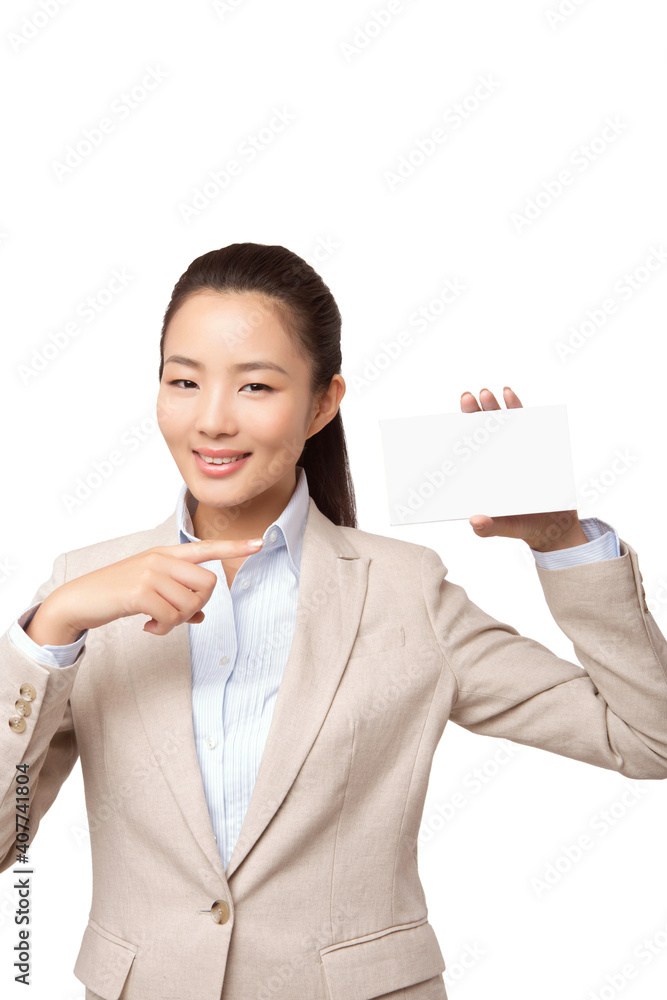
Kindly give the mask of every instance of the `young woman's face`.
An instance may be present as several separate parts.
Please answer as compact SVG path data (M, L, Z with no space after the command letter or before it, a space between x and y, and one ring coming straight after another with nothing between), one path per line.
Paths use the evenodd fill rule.
M164 341L164 365L157 403L157 420L162 433L184 481L201 504L212 507L227 507L250 502L261 494L265 503L273 497L281 510L295 487L295 467L306 440L334 417L345 387L341 376L336 375L328 392L318 400L311 397L309 382L310 370L307 361L297 354L270 302L259 295L201 291L188 298L171 319ZM201 450L249 453L249 457L236 464L208 464L196 453Z

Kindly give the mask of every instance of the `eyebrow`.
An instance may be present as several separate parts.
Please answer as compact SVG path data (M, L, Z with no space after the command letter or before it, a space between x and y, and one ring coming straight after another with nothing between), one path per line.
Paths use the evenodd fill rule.
M265 360L252 360L254 361L240 362L235 364L230 367L231 372L244 372L258 370L273 370L289 377L289 373L283 368L276 363ZM170 363L175 363L187 366L201 371L205 367L202 362L184 356L176 355L171 355L165 362L165 366Z

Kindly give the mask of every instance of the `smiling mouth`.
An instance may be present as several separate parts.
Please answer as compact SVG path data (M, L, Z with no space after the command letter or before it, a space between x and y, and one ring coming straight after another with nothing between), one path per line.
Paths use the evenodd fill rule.
M195 451L195 452L202 460L208 464L217 465L227 465L248 457L252 453L244 453L237 456L225 458L214 458L209 456L205 456L200 453Z

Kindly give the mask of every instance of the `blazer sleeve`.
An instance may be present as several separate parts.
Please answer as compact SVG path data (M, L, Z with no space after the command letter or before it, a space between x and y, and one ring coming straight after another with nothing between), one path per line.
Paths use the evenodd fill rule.
M61 786L71 771L78 757L78 751L69 699L79 667L86 653L84 645L73 664L65 667L45 665L37 662L11 641L8 629L0 638L0 873L16 862L17 815L22 823L26 821L26 814L17 811L16 802L28 799L27 816L29 843L33 842L41 819L53 802ZM31 606L42 601L66 580L67 562L66 553L56 557L50 579L40 585L31 602ZM27 764L29 795L17 796L17 767L21 764ZM26 727L18 732L9 721L21 715L16 703L27 700L30 715L22 716Z
M633 778L667 778L667 643L647 607L636 551L620 538L621 556L557 569L536 568L550 612L561 629L572 642L579 664L560 658L536 640L522 636L516 629L489 616L468 598L464 588L447 580L447 569L434 549L425 548L422 555L422 586L431 624L445 663L456 684L456 695L449 718L472 732L503 738L616 771Z

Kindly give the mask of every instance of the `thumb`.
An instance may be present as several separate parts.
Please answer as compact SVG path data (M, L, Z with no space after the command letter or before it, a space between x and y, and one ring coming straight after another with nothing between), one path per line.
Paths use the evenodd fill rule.
M469 520L472 527L479 536L488 536L494 533L491 529L494 527L493 519L487 516L480 515L476 515Z
M503 537L523 539L529 537L531 526L529 520L519 515L498 516L494 518L482 515L477 515L470 519L470 523L478 536L483 537L501 536Z
M522 537L518 534L520 526L514 516L500 516L493 518L481 515L477 515L469 520L477 536L484 537L504 536L509 537Z

